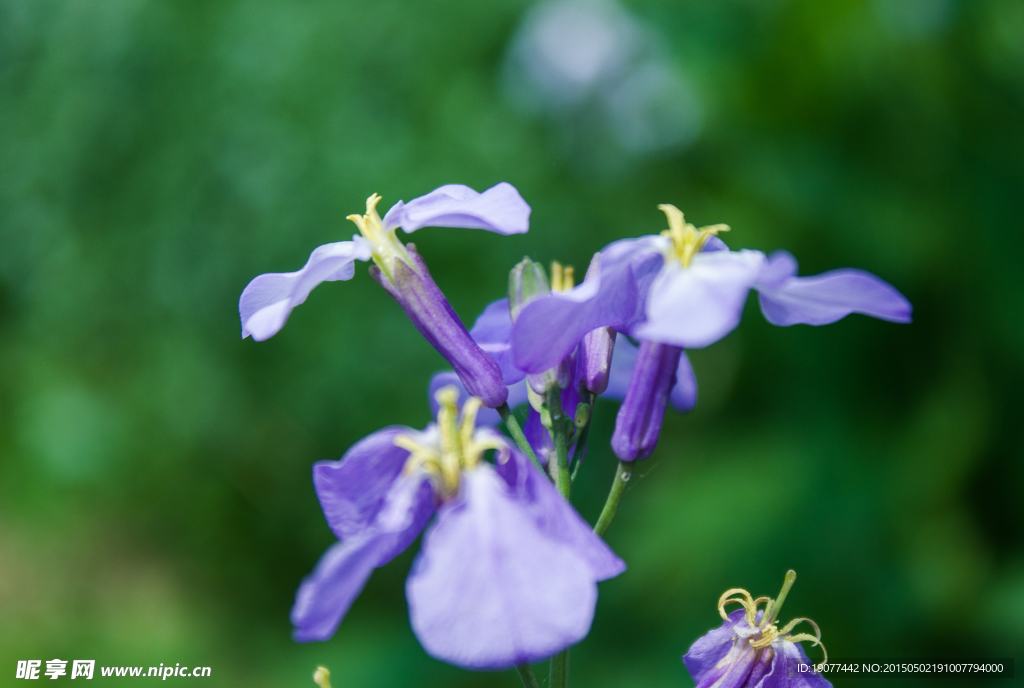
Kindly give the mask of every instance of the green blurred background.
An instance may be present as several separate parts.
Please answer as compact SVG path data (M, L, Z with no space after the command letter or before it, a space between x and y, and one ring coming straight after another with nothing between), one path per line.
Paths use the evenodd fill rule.
M426 382L444 363L361 267L352 281L319 287L278 336L262 344L239 339L237 297L253 275L299 268L315 246L353 234L344 218L377 191L388 205L457 181L481 189L507 179L534 207L529 235L508 238L465 230L424 229L414 239L453 305L468 323L505 289L507 269L523 255L581 265L608 241L663 229L657 203L677 203L697 225L729 222L732 247L792 250L806 275L841 266L862 266L898 286L916 306L909 327L854 316L826 328L769 326L751 298L743 325L728 338L691 356L701 384L700 406L687 418L669 414L657 453L640 466L608 538L630 570L603 586L592 633L573 653L572 682L578 686L692 686L678 657L717 621L717 595L733 585L774 596L788 567L801 576L782 615L814 617L835 657L1024 657L1024 466L1021 447L1024 374L1024 2L1013 0L635 0L619 11L642 30L638 44L665 79L555 101L571 89L528 90L530 2L0 0L0 674L11 677L17 659L94 658L99 665L209 664L217 686L309 686L317 662L332 669L335 686L517 686L516 675L464 672L429 659L410 632L403 587L411 551L377 572L332 641L302 646L290 641L288 615L295 589L333 539L315 500L309 468L387 423L426 424ZM575 503L587 519L596 517L615 466L607 443L616 407L603 402ZM554 32L570 60L589 50Z

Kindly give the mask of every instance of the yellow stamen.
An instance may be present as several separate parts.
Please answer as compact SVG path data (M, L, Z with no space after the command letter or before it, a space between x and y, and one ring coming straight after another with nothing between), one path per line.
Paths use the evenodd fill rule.
M346 217L356 225L360 233L371 246L373 260L389 280L393 282L394 278L395 261L400 259L412 268L413 264L406 248L398 239L395 233L395 228L385 228L376 207L382 198L374 192L366 201L366 211L364 215L353 214Z
M323 666L319 666L313 675L314 682L321 688L331 688L330 679L330 673L327 668Z
M554 260L551 265L551 290L553 293L571 290L574 286L574 268L571 266L565 266Z
M472 397L462 406L462 416L460 421L458 403L459 392L455 386L445 386L434 394L439 406L437 416L438 437L436 446L426 446L412 436L405 434L397 436L394 440L395 445L409 451L410 455L403 469L407 475L419 470L427 472L438 491L447 498L457 493L462 470L475 468L485 452L492 449L499 451L498 461L502 463L507 460L507 448L498 437L487 433L477 433L476 419L483 402L478 398Z
M726 605L733 603L741 604L745 611L745 617L750 629L760 631L758 638L749 640L751 648L761 649L769 646L779 640L794 642L810 641L815 646L821 646L824 654L823 663L827 664L827 652L821 641L820 629L815 622L807 618L794 619L780 630L774 622L775 618L796 578L795 572L791 570L787 573L783 587L777 600L767 597L753 598L747 590L736 588L728 590L721 595L718 605L719 612L723 619L729 619L725 609ZM814 628L815 634L802 633L793 635L792 631L799 623L808 623ZM756 623L758 605L763 602L767 604L760 622Z
M678 260L683 267L688 267L693 257L700 252L710 237L729 230L728 225L720 224L708 226L698 229L693 225L686 222L683 214L676 206L669 204L662 204L657 207L666 214L670 228L660 233L671 239L672 243L669 257Z

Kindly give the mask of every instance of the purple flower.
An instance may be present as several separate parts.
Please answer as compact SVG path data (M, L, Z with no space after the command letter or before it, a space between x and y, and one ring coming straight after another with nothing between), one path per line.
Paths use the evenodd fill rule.
M666 403L692 408L696 401L696 382L682 349L707 347L737 327L750 288L758 289L763 313L774 325L829 324L855 311L894 322L910 322L911 305L895 288L867 272L851 269L838 270L807 278L796 277L796 260L781 250L770 257L753 250L732 251L715 235L729 229L724 224L698 229L685 221L682 213L672 205L661 205L671 227L660 235L617 241L600 252L601 272L594 281L571 291L535 300L524 308L513 326L511 340L514 365L528 373L544 370L600 328L611 328L642 340L639 364L635 369L617 419L612 445L619 459L630 461L648 457L656 445Z
M910 322L912 306L895 288L870 273L853 269L836 270L812 277L796 277L796 262L790 254L776 251L770 258L755 250L730 251L715 235L728 229L724 224L697 229L672 205L661 205L671 227L660 235L617 241L602 250L600 279L567 292L540 298L527 305L517 319L511 336L515 365L528 373L546 369L569 353L586 333L605 326L641 339L682 348L703 348L722 338L738 324L749 289L759 290L762 310L769 322L779 325L831 323L855 312L894 322Z
M335 631L371 573L409 546L436 513L406 584L412 627L423 646L434 657L468 668L499 669L548 657L581 640L589 631L597 596L596 582L619 575L626 566L585 523L545 477L499 433L474 425L481 401L473 397L458 412L458 390L448 386L437 393L438 421L421 432L405 427L388 427L358 442L339 462L320 462L314 466L314 484L328 522L341 541L327 551L312 574L301 585L291 614L297 641L327 640ZM482 461L488 449L496 452L495 464Z
M381 218L375 209L380 197L375 194L368 199L366 215L349 215L360 231L352 240L327 244L314 250L305 266L297 272L264 274L253 279L242 293L239 304L243 338L251 335L257 341L269 339L283 327L292 309L305 301L312 289L324 281L347 280L354 275L354 262L372 260L371 275L400 305L420 332L452 365L468 390L492 408L505 402L505 390L498 367L471 339L464 326L434 281L413 244L403 245L395 235L400 226L407 234L428 225L482 229L508 235L527 232L530 208L512 185L503 182L481 193L460 185L447 185L407 203L398 202Z
M795 619L780 630L774 621L795 578L795 573L790 571L778 600L763 597L756 600L744 589L731 589L721 596L718 607L724 623L695 642L683 658L684 663L699 688L831 688L831 684L816 671L797 671L797 664L811 665L799 642L810 641L816 646L821 644L820 631L814 622L805 618ZM791 634L794 627L804 622L812 626L816 634ZM725 605L738 602L743 608L726 615ZM766 602L765 610L758 610L758 604Z

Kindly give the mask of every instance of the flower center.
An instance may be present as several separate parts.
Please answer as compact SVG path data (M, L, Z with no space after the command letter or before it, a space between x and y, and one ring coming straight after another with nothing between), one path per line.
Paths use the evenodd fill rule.
M404 245L397 239L395 227L390 228L384 227L382 220L375 208L382 198L375 193L366 200L366 213L362 215L353 214L346 217L356 225L360 233L371 246L373 260L390 281L394 283L394 271L396 261L400 259L413 268L413 263Z
M745 589L730 589L721 595L718 607L722 619L729 619L724 607L731 603L737 603L743 606L748 627L747 632L739 632L738 635L751 638L750 647L757 649L765 648L777 641L787 641L794 642L811 641L814 646L821 646L824 654L823 663L827 663L827 652L821 641L821 632L816 623L809 618L798 618L791 621L780 630L775 622L778 613L796 578L795 572L791 570L786 574L783 586L778 597L774 600L768 597L753 598ZM814 635L807 633L791 634L792 630L799 624L804 622L809 624L816 630ZM760 620L757 619L758 607L761 602L767 603Z
M485 451L493 449L507 454L507 446L494 433L478 432L475 426L476 418L483 401L473 396L463 406L460 420L458 402L459 393L457 387L449 385L437 391L435 397L439 405L437 416L437 432L435 436L425 435L430 439L418 438L405 434L395 437L394 444L410 452L403 470L407 475L419 470L426 472L434 483L435 490L444 500L453 496L458 492L461 471L475 469Z
M688 267L694 255L700 252L710 237L729 230L728 225L720 224L708 226L698 229L694 225L685 222L683 213L672 204L662 204L657 207L667 215L670 229L662 231L661 235L669 238L672 243L666 255L667 260L677 259L683 267Z

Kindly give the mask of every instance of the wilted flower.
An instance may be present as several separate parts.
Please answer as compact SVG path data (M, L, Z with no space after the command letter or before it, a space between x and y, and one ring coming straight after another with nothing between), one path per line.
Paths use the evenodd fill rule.
M331 547L299 589L292 615L296 640L326 640L334 632L375 567L383 565L410 545L436 512L406 585L412 628L426 650L435 657L468 668L499 669L548 657L581 640L589 630L596 602L597 582L620 574L626 566L589 527L547 479L502 435L474 423L482 402L472 397L458 412L458 390L448 386L437 393L438 421L421 432L405 427L388 427L360 441L338 462L320 462L314 468L314 483L326 518L341 542ZM496 452L494 465L482 460L488 449Z
M796 577L795 571L788 571L780 596L775 600L765 597L755 599L744 589L729 589L720 598L718 608L724 622L720 628L711 631L693 644L682 660L699 688L831 688L831 684L817 672L795 672L796 664L811 665L799 642L810 641L816 646L821 645L820 629L812 620L804 618L795 619L779 630L776 622L778 613ZM793 629L801 622L814 627L815 635L806 633L792 634ZM726 615L725 606L736 602L744 608ZM764 610L757 609L761 603L767 603Z
M297 272L264 274L253 279L243 291L239 303L243 338L250 335L258 342L272 337L283 327L292 309L305 301L312 289L322 282L350 279L354 273L354 262L372 260L371 275L400 305L424 337L450 362L469 391L482 399L487 406L496 407L505 402L505 389L498 369L470 338L464 326L434 281L413 244L403 245L395 235L399 226L408 234L427 225L481 229L508 235L527 232L530 208L512 185L501 183L481 193L460 185L447 185L407 203L398 202L381 218L375 208L381 198L375 194L368 199L366 214L349 216L361 232L351 240L327 244L314 250L305 266Z

